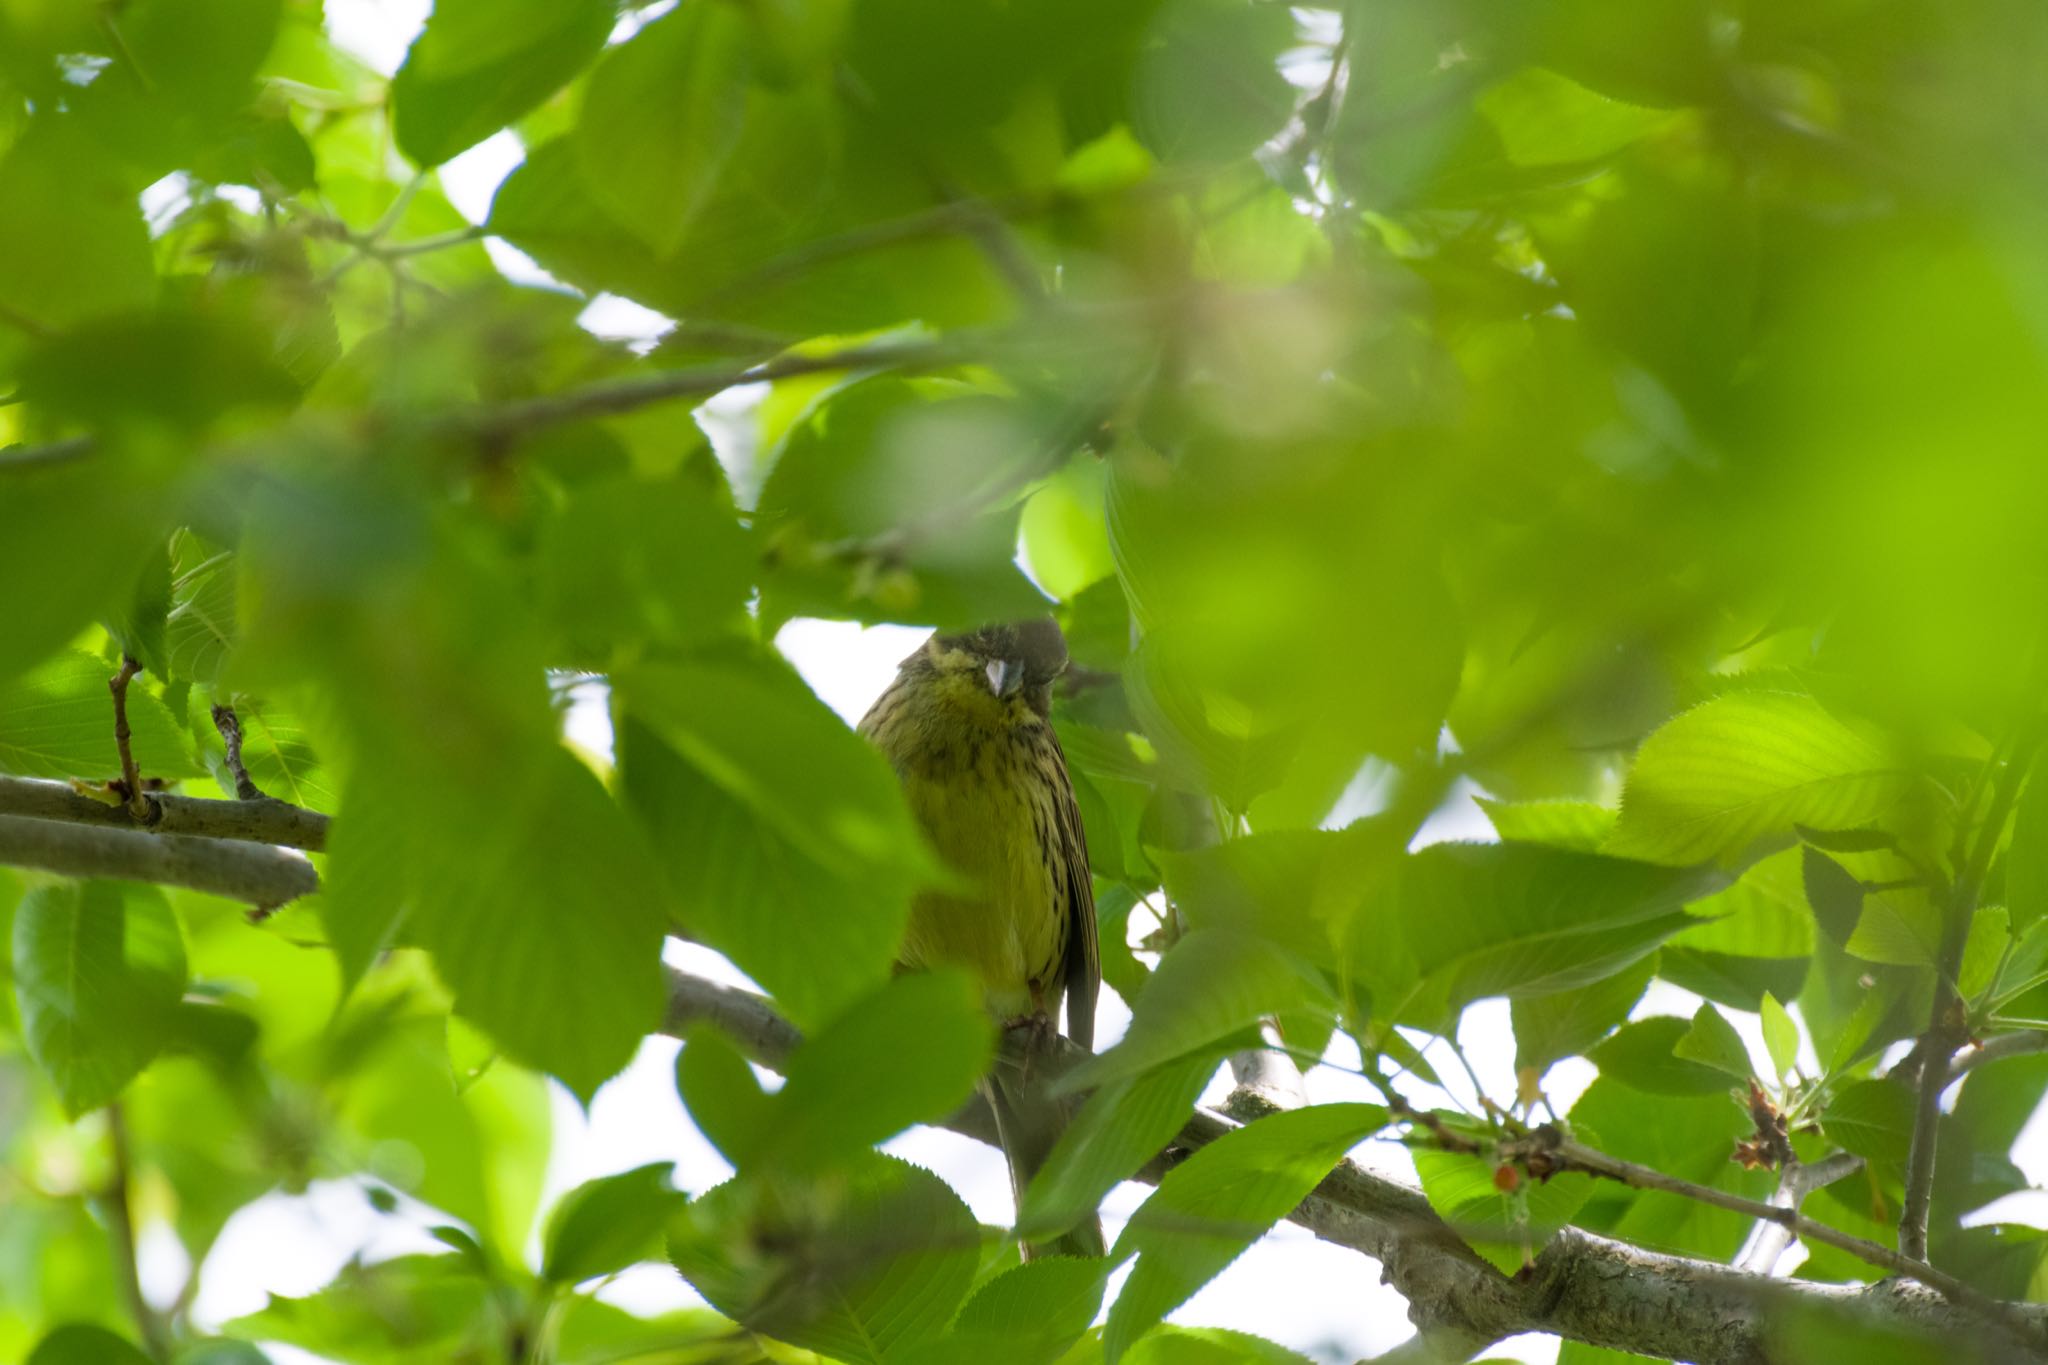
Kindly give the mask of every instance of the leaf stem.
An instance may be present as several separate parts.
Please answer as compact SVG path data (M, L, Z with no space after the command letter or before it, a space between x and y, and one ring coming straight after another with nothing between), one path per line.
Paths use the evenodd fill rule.
M147 1301L141 1287L136 1252L137 1245L131 1202L132 1152L122 1106L116 1100L107 1106L105 1114L112 1150L112 1174L101 1199L112 1245L119 1288L152 1360L167 1361L170 1355L167 1324Z

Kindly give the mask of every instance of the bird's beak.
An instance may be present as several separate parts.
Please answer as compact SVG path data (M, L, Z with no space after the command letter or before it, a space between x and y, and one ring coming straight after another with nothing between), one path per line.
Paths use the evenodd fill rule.
M986 666L985 672L992 695L1000 698L1014 693L1021 687L1024 673L1022 662L1017 660L991 660Z

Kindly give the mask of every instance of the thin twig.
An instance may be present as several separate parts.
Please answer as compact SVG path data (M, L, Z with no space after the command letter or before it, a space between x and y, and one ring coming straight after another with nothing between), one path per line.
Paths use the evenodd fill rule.
M112 1168L108 1184L101 1199L113 1247L116 1276L123 1297L151 1358L161 1362L169 1359L169 1339L165 1321L146 1300L141 1287L137 1257L137 1242L131 1202L132 1152L121 1104L117 1099L106 1107L106 1120L112 1148Z
M139 824L152 822L153 812L131 749L131 735L126 708L127 690L132 679L141 671L139 663L132 657L124 655L120 667L108 683L112 699L115 724L114 732L121 769L123 796L129 812Z
M243 734L237 713L232 706L216 704L211 709L211 718L224 743L225 749L225 763L234 782L237 799L244 801L262 800L264 795L254 782L247 770L242 757Z
M936 340L916 342L873 343L831 352L786 355L761 363L695 366L592 385L542 397L460 410L427 419L427 429L489 440L519 436L540 428L576 420L615 415L671 399L715 394L738 386L843 370L929 370L963 362L973 352L960 341Z

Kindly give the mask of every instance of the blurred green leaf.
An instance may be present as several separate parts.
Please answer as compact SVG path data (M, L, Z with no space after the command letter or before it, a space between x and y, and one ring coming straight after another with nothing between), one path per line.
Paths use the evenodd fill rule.
M942 1332L970 1285L979 1256L980 1231L965 1205L935 1175L896 1159L872 1154L850 1163L831 1179L785 1187L736 1179L705 1193L671 1226L669 1254L685 1278L720 1311L755 1331L859 1365L874 1365Z
M146 1365L150 1358L127 1339L97 1325L73 1323L58 1327L45 1336L28 1358L28 1365Z
M2037 773L2023 793L2016 810L2008 848L2006 866L2006 904L2012 915L2011 928L2017 936L2048 915L2048 782Z
M1136 1341L1223 1269L1322 1180L1348 1149L1386 1125L1386 1111L1371 1104L1322 1105L1269 1115L1206 1146L1167 1173L1156 1190L1134 1214L1111 1254L1116 1261L1136 1253L1138 1261L1111 1309L1104 1337L1105 1358L1116 1362Z
M728 512L678 478L663 481L614 480L579 490L547 524L540 550L541 596L552 625L567 643L566 661L603 668L622 651L650 645L693 645L738 632L755 572L749 537Z
M1369 895L1345 928L1343 942L1352 973L1372 991L1375 1016L1435 1030L1466 1004L1489 995L1546 994L1600 980L1632 963L1693 921L1679 907L1705 888L1696 875L1621 859L1511 843L1495 845L1438 844L1406 857Z
M149 303L157 287L148 238L136 197L141 185L131 183L126 169L98 149L76 119L50 113L34 120L0 160L0 199L21 207L0 225L0 308L43 329L64 329L90 319L141 308Z
M491 1332L505 1330L492 1303L494 1287L476 1273L468 1258L458 1255L408 1255L372 1264L347 1266L327 1287L297 1298L271 1295L264 1309L229 1321L222 1330L244 1339L281 1342L323 1355L375 1360L381 1365L426 1365L489 1341Z
M662 1239L670 1216L688 1201L670 1183L672 1163L660 1162L584 1182L563 1195L551 1213L543 1238L542 1278L563 1286L614 1273L642 1260L657 1259L662 1255Z
M1235 931L1216 929L1191 932L1168 951L1149 980L1126 1035L1113 1047L1062 1076L1058 1087L1071 1093L1142 1074L1249 1029L1267 1015L1303 1010L1328 1012L1334 1007L1326 987L1295 957L1266 940Z
M74 1116L114 1099L164 1046L169 1015L187 986L186 957L179 924L160 890L126 883L91 881L40 886L24 896L14 915L12 953L16 1002L29 1052L54 1085L67 1113Z
M614 8L603 0L575 0L571 3L531 0L510 6L486 0L439 0L391 84L396 140L400 150L422 167L439 165L498 130L546 98L601 50L614 21Z
M423 815L410 836L413 907L405 922L405 934L433 952L437 972L454 992L457 1010L487 1030L513 1057L557 1076L584 1099L625 1064L662 1013L660 952L663 924L658 871L640 836L592 773L564 750L545 755L519 788L491 792L489 809L472 809L456 824L446 809ZM430 848L420 838L428 828L438 832ZM563 913L565 905L582 907L573 917Z

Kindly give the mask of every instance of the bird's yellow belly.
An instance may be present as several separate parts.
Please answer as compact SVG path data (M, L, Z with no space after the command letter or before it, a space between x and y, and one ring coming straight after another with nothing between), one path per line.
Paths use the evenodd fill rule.
M952 893L924 892L914 900L902 952L904 965L915 968L950 966L964 969L980 978L994 1014L1006 1020L1022 1017L1057 1001L1059 964L1064 950L1065 916L1061 890L1043 842L1055 825L1049 792L996 768L1005 761L1018 761L991 744L979 752L973 775L905 773L906 794L935 848L962 884Z

